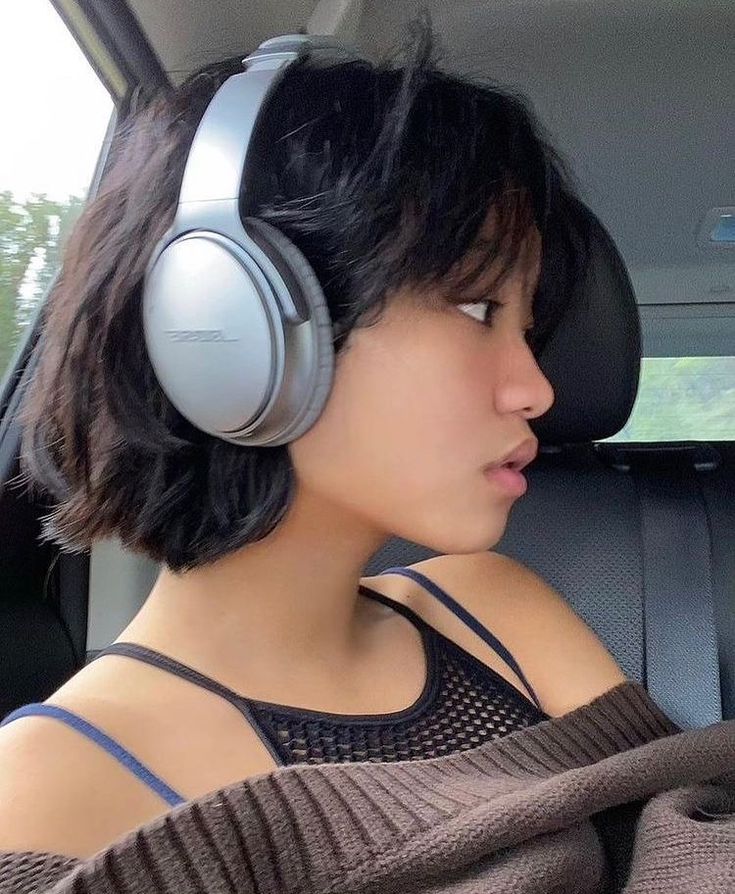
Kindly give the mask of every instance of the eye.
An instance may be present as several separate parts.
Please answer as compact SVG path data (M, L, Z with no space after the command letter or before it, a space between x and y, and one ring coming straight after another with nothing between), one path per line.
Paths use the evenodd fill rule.
M485 325L491 325L495 314L500 308L504 306L503 303L489 298L488 300L480 302L457 305L460 310L468 315L473 317Z

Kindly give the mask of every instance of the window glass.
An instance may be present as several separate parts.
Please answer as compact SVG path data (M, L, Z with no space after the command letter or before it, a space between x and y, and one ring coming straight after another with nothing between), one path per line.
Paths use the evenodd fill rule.
M643 358L640 384L636 402L630 419L622 431L608 440L634 442L735 440L735 357L707 357Z
M25 0L0 4L0 82L6 86L3 92L3 134L0 144L0 382L5 378L14 353L57 269L64 240L84 204L113 109L111 98L49 0Z

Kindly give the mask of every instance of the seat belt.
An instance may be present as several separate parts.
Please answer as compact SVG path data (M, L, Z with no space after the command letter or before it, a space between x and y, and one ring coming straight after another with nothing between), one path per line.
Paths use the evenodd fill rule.
M633 471L640 498L643 550L645 682L649 694L677 725L684 729L702 727L722 720L722 709L717 634L714 613L711 543L707 512L695 477L698 472L664 471L648 467L644 472Z
M735 719L735 477L729 467L719 475L703 475L699 481L712 533L712 559L714 590L714 606L720 656L720 677L723 719Z

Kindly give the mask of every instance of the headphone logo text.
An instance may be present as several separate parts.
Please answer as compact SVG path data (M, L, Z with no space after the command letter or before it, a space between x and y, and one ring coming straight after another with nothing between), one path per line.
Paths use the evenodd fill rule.
M175 342L233 342L240 340L237 338L227 338L223 330L219 329L212 329L208 330L166 330L166 334Z

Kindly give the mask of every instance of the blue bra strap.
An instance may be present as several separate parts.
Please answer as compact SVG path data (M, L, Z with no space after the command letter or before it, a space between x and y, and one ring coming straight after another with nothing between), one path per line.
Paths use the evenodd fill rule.
M92 740L115 758L171 806L184 803L186 799L182 797L142 764L129 752L118 743L84 719L61 707L40 703L32 703L15 710L0 723L0 727L24 716L46 716L60 720Z
M535 693L513 656L503 644L483 625L460 604L430 579L414 569L403 567L391 567L380 572L381 574L396 573L409 577L424 587L483 639L489 645L494 649L515 672L522 681L539 709L544 711Z

